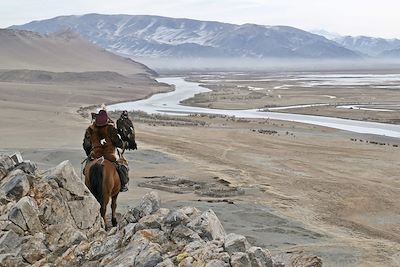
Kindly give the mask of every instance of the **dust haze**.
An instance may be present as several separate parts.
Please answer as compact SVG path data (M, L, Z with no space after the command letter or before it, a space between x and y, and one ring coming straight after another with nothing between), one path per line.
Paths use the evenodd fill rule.
M178 72L182 71L186 72L195 71L201 72L214 71L233 71L256 72L271 72L294 71L303 71L307 72L318 71L375 71L383 71L388 72L400 70L400 59L375 59L373 58L352 60L344 59L297 59L267 58L263 59L247 58L162 58L134 57L133 59L144 64L153 69L161 73Z

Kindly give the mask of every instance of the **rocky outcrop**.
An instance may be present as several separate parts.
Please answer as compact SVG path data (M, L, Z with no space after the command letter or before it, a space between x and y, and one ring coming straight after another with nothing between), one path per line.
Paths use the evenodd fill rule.
M128 210L119 222L119 226L112 228L108 233L104 229L104 223L99 212L99 205L76 174L71 164L67 160L54 168L41 173L37 172L35 165L30 162L23 161L16 163L12 157L0 156L1 179L0 184L0 212L0 266L134 266L143 267L192 266L223 267L228 266L239 267L284 266L273 261L270 253L266 249L251 246L244 236L233 234L226 234L216 214L211 210L203 212L193 207L186 207L175 210L161 208L161 200L156 192L151 192L143 196L138 205Z

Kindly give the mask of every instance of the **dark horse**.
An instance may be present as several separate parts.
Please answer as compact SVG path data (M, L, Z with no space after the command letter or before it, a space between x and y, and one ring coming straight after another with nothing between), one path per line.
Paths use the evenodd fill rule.
M89 162L85 167L85 183L86 185L97 200L101 206L100 211L101 215L104 220L106 230L107 228L107 224L105 218L106 210L111 197L112 220L111 221L113 227L117 225L117 221L116 219L115 212L117 205L117 198L120 191L121 184L119 176L116 168L115 163L103 158L101 158ZM119 161L127 162L122 156Z

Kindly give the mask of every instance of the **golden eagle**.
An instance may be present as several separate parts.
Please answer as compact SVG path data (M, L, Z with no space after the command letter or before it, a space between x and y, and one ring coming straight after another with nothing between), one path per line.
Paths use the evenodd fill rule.
M127 145L125 148L129 150L133 150L137 149L137 145L135 141L135 132L134 127L132 122L129 118L128 115L128 111L124 110L121 115L120 117L117 121L117 126L118 132L121 137L121 139L127 143Z

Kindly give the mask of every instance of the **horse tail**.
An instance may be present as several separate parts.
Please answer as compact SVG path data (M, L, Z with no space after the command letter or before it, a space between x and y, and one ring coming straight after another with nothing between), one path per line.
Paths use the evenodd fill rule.
M89 174L91 187L90 190L96 199L100 204L101 205L103 205L103 189L102 191L103 183L103 166L100 164L95 163L90 169L90 173Z

